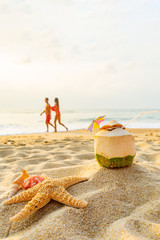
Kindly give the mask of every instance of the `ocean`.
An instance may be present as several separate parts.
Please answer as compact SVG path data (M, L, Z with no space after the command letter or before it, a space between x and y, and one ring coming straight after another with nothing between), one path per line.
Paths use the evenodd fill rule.
M67 126L69 130L86 129L92 121L92 120L101 115L106 115L105 120L101 125L101 126L105 125L109 121L113 119L123 124L125 124L133 118L140 113L144 111L153 111L153 109L136 109L132 110L124 109L104 109L72 110L65 110L61 109L62 117L62 122ZM42 133L46 131L45 120L45 113L43 116L39 116L41 111L35 110L37 111L26 111L21 111L0 112L0 135L24 134L27 133ZM126 127L133 128L160 128L160 112L156 113L144 114ZM65 131L65 129L58 125L58 131ZM51 121L53 124L54 118L54 112L52 112L52 117ZM54 130L51 126L50 131ZM154 110L159 110L158 108Z

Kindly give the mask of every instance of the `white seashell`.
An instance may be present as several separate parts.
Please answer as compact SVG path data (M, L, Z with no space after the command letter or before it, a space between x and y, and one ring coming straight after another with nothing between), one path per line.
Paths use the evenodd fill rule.
M21 187L17 184L13 184L10 192L8 198L10 198L16 194L19 190Z

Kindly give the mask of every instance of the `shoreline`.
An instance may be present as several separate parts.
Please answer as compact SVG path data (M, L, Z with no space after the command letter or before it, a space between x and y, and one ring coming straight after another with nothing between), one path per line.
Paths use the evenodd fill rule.
M23 136L37 135L54 134L58 134L73 133L86 133L94 135L94 133L90 133L90 132L86 130L88 129L77 129L75 130L63 131L53 132L55 131L51 132L44 132L30 133L10 134L4 135L0 135L0 139L2 137L8 137L12 136L11 137L21 136L25 135ZM160 131L160 128L126 128L127 131L134 132L138 132L151 131L153 132ZM95 133L97 132L96 130Z

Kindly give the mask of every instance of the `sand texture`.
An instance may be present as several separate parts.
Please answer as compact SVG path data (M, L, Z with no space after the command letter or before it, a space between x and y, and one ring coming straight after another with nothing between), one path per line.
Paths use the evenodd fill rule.
M118 240L160 240L160 129L131 129L129 130L135 137L137 154L131 167L118 169L109 169L100 167L96 161L94 155L93 135L89 134L85 131L76 131L65 133L56 133L8 136L0 136L0 168L1 172L0 177L0 239L31 240L48 240L52 239L73 240L105 239ZM20 211L24 207L26 203L19 203L7 206L3 206L3 201L7 199L7 194L11 186L11 182L18 176L24 167L31 175L38 175L45 174L53 178L57 178L67 176L84 176L89 178L89 180L75 185L68 188L67 191L80 199L88 201L88 205L83 209L78 209L66 206L52 200L45 206L23 221L11 223L9 219Z

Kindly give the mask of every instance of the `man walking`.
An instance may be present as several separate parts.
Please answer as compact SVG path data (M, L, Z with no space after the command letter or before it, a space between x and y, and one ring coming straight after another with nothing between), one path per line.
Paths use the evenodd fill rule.
M46 121L45 121L47 128L47 133L49 130L49 126L50 124L53 128L54 126L50 123L51 117L51 111L49 101L49 100L46 96L45 101L46 105L45 106L45 110L40 114L41 116L44 112L46 115Z

